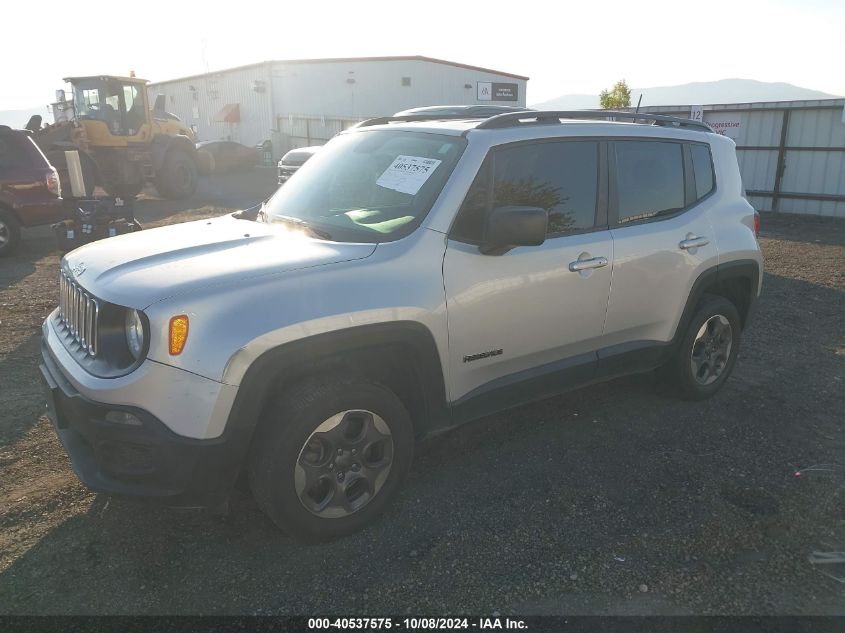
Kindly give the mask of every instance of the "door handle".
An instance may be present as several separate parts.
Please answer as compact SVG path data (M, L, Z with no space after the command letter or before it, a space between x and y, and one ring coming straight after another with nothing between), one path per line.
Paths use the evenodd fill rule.
M606 257L600 257L602 256L589 259L581 260L577 260L569 264L569 270L573 272L577 272L589 269L601 268L608 265L608 261Z
M709 244L709 240L705 237L690 237L683 240L679 243L679 249L686 250L705 246Z

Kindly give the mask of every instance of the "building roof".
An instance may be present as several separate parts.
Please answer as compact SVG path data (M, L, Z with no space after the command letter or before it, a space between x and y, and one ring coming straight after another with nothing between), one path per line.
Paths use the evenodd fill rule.
M116 80L122 83L149 84L148 80L135 77L131 77L111 75L91 75L89 76L83 76L67 77L63 78L63 82L74 82L89 79L110 80Z
M222 74L235 71L243 70L269 64L309 64L355 62L380 62L403 61L419 61L446 65L459 68L499 75L519 80L527 81L529 77L482 67L417 55L415 56L393 56L371 57L329 58L270 60L234 67L150 83L153 86Z

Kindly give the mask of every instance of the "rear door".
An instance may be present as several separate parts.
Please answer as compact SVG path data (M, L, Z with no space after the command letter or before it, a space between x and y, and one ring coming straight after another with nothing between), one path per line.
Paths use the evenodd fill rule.
M641 369L658 358L664 344L672 339L694 281L703 271L717 264L717 250L708 209L714 204L715 185L708 144L653 139L641 140L627 139L612 141L610 149L610 204L609 215L615 253L612 284L605 328L605 343L609 347L599 352L603 365L611 367L626 357L644 367L630 366L621 369Z
M606 145L598 141L543 140L507 145L492 151L468 193L449 236L443 269L448 310L451 398L467 408L457 416L472 417L562 390L567 384L591 378L597 361L595 350L600 344L610 284L613 246L606 219L607 193L605 162ZM546 208L550 217L546 242L539 246L521 246L495 256L479 252L486 216L492 208L510 205Z

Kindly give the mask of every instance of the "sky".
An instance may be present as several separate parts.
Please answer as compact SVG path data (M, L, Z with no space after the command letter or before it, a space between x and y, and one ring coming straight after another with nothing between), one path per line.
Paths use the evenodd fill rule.
M160 1L126 2L90 0L80 4L48 0L36 3L6 2L2 10L4 27L0 45L3 82L0 91L0 111L47 105L65 76L95 74L127 75L133 69L139 77L157 81L271 59L408 55L423 55L529 76L527 95L529 104L572 93L596 94L623 77L631 87L655 87L735 77L783 82L845 96L845 3L840 0L749 0L659 1L531 2L442 2L438 0L336 2L332 0L309 2L239 0L210 2Z

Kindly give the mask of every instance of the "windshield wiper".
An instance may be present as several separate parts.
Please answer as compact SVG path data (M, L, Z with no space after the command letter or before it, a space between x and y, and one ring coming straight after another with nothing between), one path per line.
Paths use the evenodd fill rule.
M291 225L303 229L312 235L322 239L331 241L333 239L331 234L321 229L315 227L304 220L296 217L274 214L271 215L265 214L265 218L271 223L275 222L279 222Z

